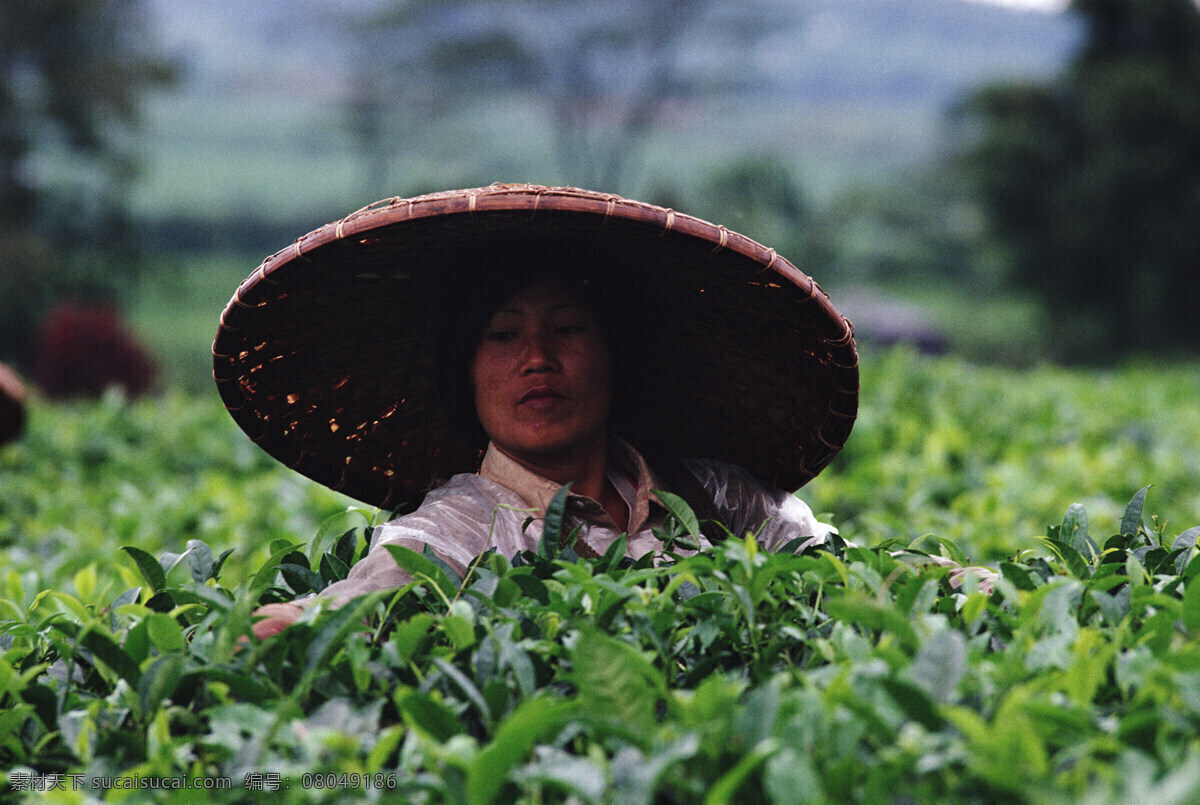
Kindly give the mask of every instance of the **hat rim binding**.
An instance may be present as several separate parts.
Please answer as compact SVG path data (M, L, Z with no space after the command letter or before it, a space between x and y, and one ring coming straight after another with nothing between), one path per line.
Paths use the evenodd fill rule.
M844 445L857 415L858 357L851 324L839 314L819 285L772 249L722 226L656 205L578 188L498 183L492 186L381 200L304 235L260 264L240 285L222 313L213 347L214 375L222 401L237 424L272 457L322 484L379 508L408 508L455 472L477 471L480 454L457 445L448 431L441 445L426 425L388 433L397 406L424 412L434 431L447 426L419 371L384 381L357 376L306 374L304 351L287 353L288 345L314 336L295 324L315 311L334 323L327 337L351 320L366 292L350 287L356 277L375 276L372 272L352 273L364 260L384 258L392 276L371 286L371 294L414 279L431 283L436 261L396 265L407 239L500 238L561 226L574 227L585 237L620 242L635 258L644 253L683 259L683 269L673 274L648 258L640 267L649 281L675 282L671 308L677 307L679 288L703 290L687 283L692 266L704 261L710 282L718 275L727 297L751 292L741 311L772 332L759 343L749 324L745 337L756 352L744 353L736 368L755 382L718 384L715 377L687 376L695 389L701 385L733 414L732 396L739 404L764 402L770 391L786 401L798 381L818 384L798 396L820 421L797 421L798 414L781 404L764 406L766 420L754 430L757 442L740 451L735 433L725 434L737 455L691 454L738 464L769 483L794 491L820 472ZM678 420L680 401L675 397L651 410L655 432ZM339 422L349 400L374 414ZM428 438L420 456L404 453L416 430ZM712 350L714 339L691 340L686 352ZM340 309L320 309L331 294L346 297ZM720 420L721 431L738 430L743 418ZM321 291L304 296L312 283L325 283ZM400 445L386 452L375 438ZM404 346L399 335L385 346ZM715 364L696 358L703 371ZM790 374L781 391L775 380ZM765 443L776 433L781 446ZM662 443L677 444L669 433Z

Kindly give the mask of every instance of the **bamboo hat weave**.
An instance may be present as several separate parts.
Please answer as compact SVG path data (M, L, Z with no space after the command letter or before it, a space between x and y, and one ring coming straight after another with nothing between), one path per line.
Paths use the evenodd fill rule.
M456 473L477 471L482 452L453 428L436 379L438 316L450 315L434 299L464 247L503 249L507 242L534 237L600 245L621 256L612 273L656 320L633 387L616 391L635 400L637 414L611 427L646 455L696 456L731 462L784 489L794 490L818 474L844 445L856 418L859 383L854 332L816 283L773 250L725 228L658 206L576 188L494 185L378 202L305 235L266 260L242 283L223 312L213 348L215 378L222 400L239 426L271 456L320 483L374 506L396 509L416 504L424 493Z

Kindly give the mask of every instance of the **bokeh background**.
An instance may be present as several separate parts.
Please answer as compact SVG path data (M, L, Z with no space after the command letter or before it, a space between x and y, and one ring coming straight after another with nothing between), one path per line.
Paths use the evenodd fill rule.
M2 0L0 34L0 356L48 394L102 386L114 378L132 391L169 386L209 392L209 347L220 312L239 281L265 257L303 233L379 198L502 181L579 185L668 205L731 226L776 248L821 283L855 324L865 355L896 341L978 362L1018 366L1186 359L1199 339L1195 234L1200 231L1200 11L1193 0L1099 0L1000 2L945 0L266 0ZM114 377L84 376L99 365Z

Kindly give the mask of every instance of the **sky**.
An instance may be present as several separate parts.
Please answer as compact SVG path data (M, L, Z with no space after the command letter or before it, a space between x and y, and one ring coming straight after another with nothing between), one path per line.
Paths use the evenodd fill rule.
M1050 12L1063 10L1067 4L1067 0L969 0L973 2L983 2L995 5L1001 5L1014 8L1034 10Z

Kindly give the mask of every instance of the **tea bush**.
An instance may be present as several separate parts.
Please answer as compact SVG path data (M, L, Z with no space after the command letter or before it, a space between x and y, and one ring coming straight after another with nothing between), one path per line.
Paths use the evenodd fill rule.
M431 556L393 549L417 580L403 589L372 594L336 611L316 606L282 636L260 642L244 637L255 605L319 589L348 572L383 513L363 510L272 465L209 403L176 398L36 407L28 436L0 453L0 516L5 541L0 582L0 772L8 798L35 801L527 802L1194 801L1200 794L1200 571L1195 529L1175 525L1192 504L1166 498L1162 487L1185 483L1186 455L1159 440L1188 434L1193 420L1172 385L1196 377L1187 370L1129 372L1102 379L1055 371L1010 377L900 354L887 358L906 382L871 376L859 448L804 496L849 507L840 531L856 543L798 555L766 553L740 534L702 555L623 562L620 546L593 560L560 549L553 523L537 551L511 558L484 554L461 580ZM1092 467L1109 467L1126 451L1148 475L1114 505L1104 492L1128 478L1106 474L1081 485L1087 505L1072 504L1068 487ZM922 562L909 546L961 560L986 554L999 576L990 590L969 573L959 586L946 568ZM1035 531L1017 498L1039 484L1064 499L1052 526ZM1136 450L1110 438L1122 413L1140 413L1138 398L1152 402L1168 426L1146 415ZM1015 477L1021 451L1064 454L1031 458L1031 480ZM1171 525L1146 513L1172 509ZM1010 469L990 476L988 457ZM926 490L919 506L903 498Z

